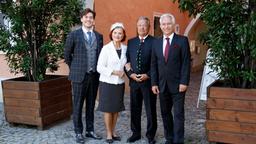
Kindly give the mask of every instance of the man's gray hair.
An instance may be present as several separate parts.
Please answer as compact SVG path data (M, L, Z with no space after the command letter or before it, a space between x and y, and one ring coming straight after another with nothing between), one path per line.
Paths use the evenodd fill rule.
M161 23L163 18L165 17L169 17L173 23L174 25L175 23L175 18L172 14L168 13L163 14L161 15L159 21L161 25Z
M150 21L148 17L144 16L140 16L137 21L138 22L140 20L145 20L147 23L149 27L150 25Z

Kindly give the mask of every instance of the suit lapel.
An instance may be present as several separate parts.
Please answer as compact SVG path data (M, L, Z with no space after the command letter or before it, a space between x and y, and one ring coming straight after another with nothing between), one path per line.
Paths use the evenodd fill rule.
M159 38L158 45L159 46L158 51L159 55L163 58L160 59L164 62L165 62L165 59L163 53L163 48L164 50L163 43L163 36Z
M79 34L78 32L80 41L82 41L83 45L84 49L85 48L86 42L85 38L87 37L85 36L83 31L81 27L79 30Z
M99 43L100 41L99 34L95 31L93 31L95 35L95 39L93 43L96 42L97 44L96 48L97 46L97 52L100 53Z
M116 50L114 45L112 40L111 42L111 47L110 45L111 49L111 53L114 55L112 55L114 59L117 59L115 60L120 61L119 57ZM122 50L121 51L121 59L122 57ZM120 48L122 49L122 47Z
M171 50L172 52L172 48L173 48L176 41L177 36L176 36L175 32L173 38L174 39L172 39L169 50L169 55Z
M174 34L171 42L168 53L168 57L167 62L170 60L171 56L172 55L174 54L171 54L175 51L173 51L174 49L173 48L175 44L176 40L177 37L175 33Z
M95 36L93 39L93 42L96 42L94 41L99 42L99 36L97 32L95 31L93 31Z
M125 48L124 50L124 46L125 45L121 44L121 55L120 59L121 61L124 57L125 59L126 54L125 50L124 52Z

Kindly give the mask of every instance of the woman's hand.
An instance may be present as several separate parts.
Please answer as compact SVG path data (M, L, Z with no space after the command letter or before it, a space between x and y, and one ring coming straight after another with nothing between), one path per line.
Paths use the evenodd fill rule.
M131 64L130 63L126 63L125 66L126 71L132 70L131 69Z
M112 72L112 74L117 76L121 78L123 78L125 73L123 72L125 71L121 71L115 70Z

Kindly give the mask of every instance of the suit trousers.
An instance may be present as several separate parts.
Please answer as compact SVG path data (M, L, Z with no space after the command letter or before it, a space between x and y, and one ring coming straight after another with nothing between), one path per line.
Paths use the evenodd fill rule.
M131 95L130 98L131 119L131 129L134 135L141 135L141 123L142 105L143 100L144 102L147 119L147 126L146 137L150 139L154 139L157 128L157 124L156 105L156 95L153 94L150 87L142 86L140 86L135 88L131 87L130 90Z
M98 87L99 83L99 74L95 72L96 73L86 74L84 79L85 80L80 83L76 82L72 82L73 103L73 118L74 130L76 134L82 134L83 132L82 112L84 101L85 99L86 101L86 107L85 111L86 117L86 131L94 131L94 112L95 102L97 94Z
M175 143L184 143L184 125L185 119L184 112L184 108L185 92L180 93L176 93L174 94L169 92L167 85L163 93L160 92L160 103L161 113L163 121L164 129L164 133L166 140Z

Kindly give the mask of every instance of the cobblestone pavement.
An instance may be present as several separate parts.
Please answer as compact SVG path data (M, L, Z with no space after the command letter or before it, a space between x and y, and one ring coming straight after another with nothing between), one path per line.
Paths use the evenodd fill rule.
M75 143L74 138L73 125L71 120L66 121L58 123L54 125L43 131L39 130L35 126L21 125L11 125L6 122L3 113L3 106L4 105L0 104L0 143L3 144L70 144ZM186 116L185 127L185 144L208 144L206 139L206 135L204 126L205 122L205 102L201 101L198 109L196 106L201 78L201 72L196 73L192 73L191 78L191 82L186 96L185 107ZM126 94L125 98L125 102L126 110L121 113L117 124L116 131L122 138L122 142L113 142L119 144L125 144L127 139L131 135L130 126L129 97ZM86 144L105 144L105 127L103 121L103 113L96 111L95 114L95 132L104 138L101 140L86 139ZM159 100L157 104L158 114L158 127L156 137L157 144L163 144L165 141L163 134L163 128L162 121L160 113L159 104ZM133 144L146 144L147 142L146 137L145 139L146 120L145 112L143 110L142 121L142 139Z

